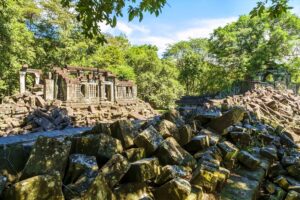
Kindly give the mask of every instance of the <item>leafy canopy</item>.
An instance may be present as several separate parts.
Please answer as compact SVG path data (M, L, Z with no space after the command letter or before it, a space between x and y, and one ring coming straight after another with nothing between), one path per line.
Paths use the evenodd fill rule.
M148 12L157 16L162 12L162 8L167 4L166 0L143 0L139 1L133 0L104 0L100 1L96 0L62 0L62 6L70 8L74 8L77 14L76 19L81 22L82 26L83 32L87 37L91 38L96 35L98 35L98 39L103 42L104 36L101 32L99 25L102 22L112 27L116 26L118 17L123 17L124 13L124 9L127 9L128 16L128 20L131 21L136 18L142 21L144 13Z
M290 0L263 0L258 2L256 7L250 12L250 15L253 17L258 16L262 16L263 13L268 13L268 16L272 19L277 18L286 13L289 10L293 8L288 5L289 1ZM270 7L269 4L269 3L271 3Z

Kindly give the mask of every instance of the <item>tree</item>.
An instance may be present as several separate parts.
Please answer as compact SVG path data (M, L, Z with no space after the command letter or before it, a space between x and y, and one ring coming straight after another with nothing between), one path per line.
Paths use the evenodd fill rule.
M22 65L26 63L31 64L36 57L35 52L33 46L34 40L33 33L28 30L25 23L27 17L31 14L35 12L34 10L33 1L29 1L21 0L20 1L8 0L4 4L0 4L0 56L0 96L10 95L18 89L18 72Z
M138 3L134 0L120 0L116 1L112 0L97 1L79 0L62 0L62 6L70 8L74 8L77 14L76 18L81 22L83 32L87 37L91 38L97 34L100 41L104 41L104 36L101 32L99 25L99 23L104 23L112 27L116 26L118 17L123 17L123 13L124 9L128 9L128 18L131 22L134 18L138 18L141 21L145 12L148 12L157 16L161 13L162 9L166 5L166 0L142 0Z
M179 71L179 80L181 84L185 86L185 93L188 95L197 95L202 94L205 84L202 80L206 80L208 67L211 66L210 64L208 48L209 47L207 39L198 38L196 39L191 39L187 41L181 41L169 46L164 54L164 58L171 59L176 65Z
M175 65L171 62L167 60L162 60L158 58L157 51L157 47L149 45L143 45L139 46L134 46L128 49L126 56L127 64L133 68L137 77L136 80L139 92L138 93L139 97L144 100L151 103L155 108L169 108L174 106L175 100L179 98L183 93L183 88L178 80L179 72Z
M239 80L253 79L258 73L270 68L275 69L284 68L288 68L300 54L293 54L293 50L299 46L300 37L299 33L300 29L300 19L295 15L288 13L276 19L269 20L267 13L259 17L241 16L238 21L221 28L216 29L210 39L210 52L213 54L217 64L221 66L225 69L227 76L232 77L232 79Z
M277 18L284 14L288 12L288 10L292 9L293 8L288 5L289 0L264 0L258 2L256 7L250 12L251 17L262 16L263 13L268 13L268 16L272 19ZM271 1L271 4L268 8L268 3L270 3Z

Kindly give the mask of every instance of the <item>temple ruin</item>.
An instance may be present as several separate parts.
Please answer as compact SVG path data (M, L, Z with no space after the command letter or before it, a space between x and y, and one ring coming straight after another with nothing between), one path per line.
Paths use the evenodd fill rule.
M22 94L29 90L34 94L43 96L45 100L60 100L66 103L77 103L94 104L104 102L115 102L135 100L137 97L137 87L131 80L120 80L111 72L101 69L94 68L74 67L68 66L60 68L61 67L54 67L52 71L42 75L42 70L31 69L25 64L20 71L20 93ZM34 75L35 80L32 87L26 87L26 75L28 74Z

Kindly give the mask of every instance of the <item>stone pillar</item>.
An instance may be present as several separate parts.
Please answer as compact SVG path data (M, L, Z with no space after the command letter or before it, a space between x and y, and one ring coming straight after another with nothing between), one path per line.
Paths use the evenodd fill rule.
M132 98L134 98L134 100L137 96L137 86L135 85L133 86L132 87Z
M39 73L35 73L35 85L38 85L40 82L40 74Z
M127 98L126 87L124 86L122 87L123 93L123 98L126 99Z
M114 86L115 100L117 100L119 98L118 93L118 88L115 83Z
M101 82L100 85L100 100L105 100L106 95L105 92L105 86L104 82Z
M66 90L64 99L67 101L73 100L72 99L71 90L71 86L73 86L69 83L66 83Z
M54 74L54 99L57 99L58 95L58 75L56 74Z
M26 72L25 71L21 71L19 72L20 76L20 80L19 78L20 84L20 91L21 95L23 93L25 93L26 89Z
M115 97L114 92L114 84L112 84L110 85L111 93L111 101L114 101L115 98L113 97Z
M53 100L54 98L54 80L50 79L45 79L44 90L44 96L45 100Z

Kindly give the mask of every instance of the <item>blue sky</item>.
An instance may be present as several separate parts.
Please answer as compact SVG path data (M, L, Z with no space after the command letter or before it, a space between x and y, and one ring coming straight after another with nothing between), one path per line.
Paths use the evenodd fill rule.
M157 17L148 14L144 15L144 20L140 23L136 20L132 22L128 22L126 16L118 21L117 27L113 29L105 25L101 25L102 31L117 35L122 33L126 35L132 44L149 44L156 45L159 49L159 54L161 55L168 45L183 40L188 40L189 38L208 37L213 30L219 26L223 26L238 19L239 16L250 12L253 7L255 7L257 0L168 0L168 5L165 6L161 15ZM300 16L300 0L290 0L290 5L295 8L291 11Z

